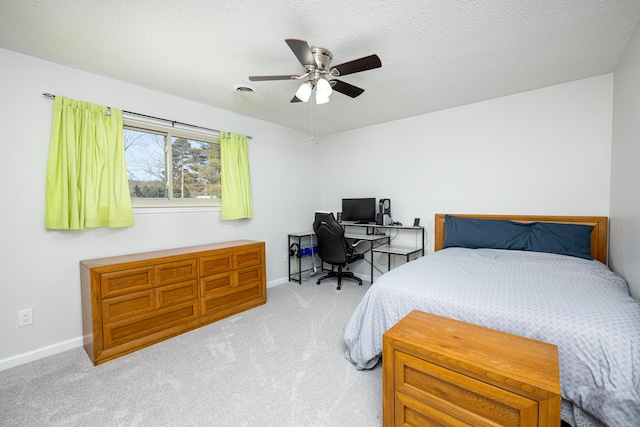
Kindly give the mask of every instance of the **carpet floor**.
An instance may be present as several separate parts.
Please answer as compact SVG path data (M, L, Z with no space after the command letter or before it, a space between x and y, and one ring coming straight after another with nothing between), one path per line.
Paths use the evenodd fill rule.
M343 326L369 287L345 281L340 291L335 290L335 281L326 281L317 287L313 279L302 284L288 283L268 289L268 299L265 305L231 317L95 367L91 363L82 347L0 372L0 425L5 426L377 426L382 425L381 365L369 371L358 371L344 357L345 347L342 337Z

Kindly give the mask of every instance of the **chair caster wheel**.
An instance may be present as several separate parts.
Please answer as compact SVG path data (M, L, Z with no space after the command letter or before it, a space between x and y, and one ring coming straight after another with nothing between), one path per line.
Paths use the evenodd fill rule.
M316 284L319 285L320 285L321 281L320 283L320 280L317 280Z

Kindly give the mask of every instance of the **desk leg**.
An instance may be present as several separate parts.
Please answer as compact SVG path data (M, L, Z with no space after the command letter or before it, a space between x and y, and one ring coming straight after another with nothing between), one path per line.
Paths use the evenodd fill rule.
M374 255L372 250L373 250L374 245L374 241L370 241L370 255L371 259L370 266L370 285L372 285L373 281L373 271Z

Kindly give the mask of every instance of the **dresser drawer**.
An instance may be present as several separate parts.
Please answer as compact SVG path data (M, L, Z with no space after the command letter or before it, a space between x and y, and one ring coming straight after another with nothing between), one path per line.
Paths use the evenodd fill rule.
M229 252L228 252L207 256L200 257L199 263L200 277L223 273L233 270L233 254Z
M425 426L436 427L497 427L496 424L489 424L478 422L474 424L470 424L452 416L409 396L399 393L396 396L396 403L394 426L414 427L421 427Z
M106 324L125 319L131 319L152 312L157 309L198 299L197 279L185 282L175 283L142 291L118 294L136 288L136 286L125 286L118 289L113 285L127 282L136 283L135 279L140 278L137 283L147 285L142 278L142 274L128 272L124 277L109 277L109 283L112 289L116 288L117 292L112 290L111 293L117 296L102 299L102 322ZM192 277L195 271L196 259L164 264L155 267L156 277L169 282L179 277ZM151 267L142 269L147 273L151 271Z
M251 266L262 264L262 250L259 248L251 248L249 249L217 254L208 256L204 256L200 258L200 268L199 266L200 277L222 273Z
M235 271L227 272L200 278L200 286L201 296L206 296L223 293L236 292L240 288L259 286L262 281L262 267L258 265L259 266L249 267Z
M233 287L235 282L234 279L235 275L233 271L202 277L200 280L200 288L201 296L209 295L218 292L223 292Z
M194 258L184 260L160 264L155 266L156 286L160 286L168 284L175 283L197 278L197 259Z
M106 324L103 326L104 340L104 348L107 349L142 338L150 335L197 319L199 314L198 301L196 300L191 302L178 305L163 309L155 310L148 314ZM172 333L169 330L167 334Z
M234 268L239 269L247 267L256 265L260 265L262 262L261 250L258 248L254 248L233 253L234 261Z
M236 276L236 280L237 286L252 286L250 287L258 286L262 283L263 271L263 267L260 265L256 265L256 266L240 269L235 272Z
M263 267L261 266L247 268L233 272L230 278L230 285L217 287L205 294L201 295L201 316L208 316L214 314L224 314L225 310L231 309L235 306L258 301L265 302L266 296L262 279Z
M158 308L162 308L184 302L194 300L198 298L198 293L197 280L194 280L163 286L156 288L156 299Z
M262 293L259 287L249 287L218 295L210 296L202 298L202 316L215 315L226 315L225 310L232 309L245 303L261 299Z
M142 290L152 288L154 284L153 275L153 266L147 266L138 268L128 269L100 274L100 280L101 294L102 298L106 298Z
M407 404L413 407L414 412L420 412L424 407L415 403L420 402L433 410L432 417L446 419L445 414L475 426L488 426L497 424L502 426L525 427L538 425L538 402L470 377L403 353L396 352L394 363L396 367L396 409ZM404 421L398 425L405 425Z
M105 323L113 322L121 319L125 319L140 315L145 313L150 312L156 308L156 297L154 289L127 294L105 299L102 302L102 321Z

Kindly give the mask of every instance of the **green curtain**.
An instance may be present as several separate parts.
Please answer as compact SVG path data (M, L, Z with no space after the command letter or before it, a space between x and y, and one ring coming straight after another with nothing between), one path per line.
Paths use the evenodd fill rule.
M253 218L252 194L249 163L248 144L248 140L246 136L220 131L220 138L222 203L222 220L233 220L247 218Z
M46 227L50 229L83 229L87 227L123 227L133 225L134 220L128 184L121 110L56 96L54 102L46 182Z

